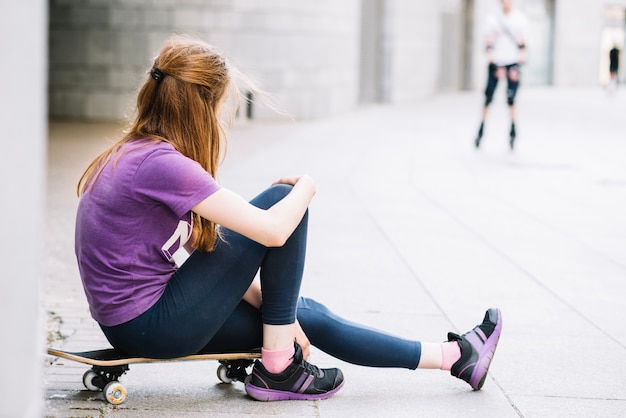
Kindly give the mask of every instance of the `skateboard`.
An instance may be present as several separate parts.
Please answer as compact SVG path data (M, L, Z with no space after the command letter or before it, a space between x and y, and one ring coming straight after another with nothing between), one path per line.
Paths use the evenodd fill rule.
M253 364L254 360L261 357L260 349L251 350L247 352L227 353L199 354L169 359L159 359L139 357L131 357L125 356L113 349L108 349L80 352L72 352L49 348L46 354L93 366L85 372L82 379L85 388L91 391L102 391L107 402L114 405L123 404L127 395L127 391L123 384L119 382L119 378L128 371L130 364L206 360L217 360L220 364L217 370L217 378L224 383L231 383L237 381L245 382L249 375L246 369Z

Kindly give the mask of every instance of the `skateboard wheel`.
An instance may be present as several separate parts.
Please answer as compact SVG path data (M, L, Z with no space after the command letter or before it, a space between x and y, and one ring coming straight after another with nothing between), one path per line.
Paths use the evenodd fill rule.
M220 364L217 369L217 376L220 381L228 384L233 383L234 380L228 375L228 366L224 365L225 364Z
M93 383L93 379L97 377L98 375L91 369L84 373L82 380L85 387L87 389L90 391L98 391L101 389Z
M105 398L109 403L114 405L118 405L124 402L127 394L125 387L121 383L117 381L112 381L107 384L103 390Z

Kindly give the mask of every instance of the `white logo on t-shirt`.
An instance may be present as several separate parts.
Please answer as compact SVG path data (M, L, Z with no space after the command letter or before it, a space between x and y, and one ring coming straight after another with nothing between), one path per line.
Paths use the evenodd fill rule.
M175 263L179 267L184 263L189 256L189 254L184 246L188 241L191 236L192 230L192 225L184 220L180 220L174 232L161 248L163 253L168 260Z

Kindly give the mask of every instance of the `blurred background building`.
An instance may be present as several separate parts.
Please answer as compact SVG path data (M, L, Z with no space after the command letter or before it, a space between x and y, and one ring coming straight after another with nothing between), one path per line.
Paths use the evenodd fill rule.
M404 103L418 100L438 92L483 89L485 80L484 46L481 32L486 15L499 6L499 0L319 0L315 1L289 0L49 0L50 14L49 39L49 112L51 117L87 120L117 120L127 114L137 87L145 79L148 67L162 42L172 33L186 33L196 35L218 46L244 73L259 81L263 88L275 95L282 107L297 118L318 118L336 115L366 103ZM525 84L576 87L598 86L608 80L608 52L616 43L622 51L626 37L626 0L516 0L516 5L529 16L528 62L523 75ZM250 111L254 118L271 118L271 112L256 105Z

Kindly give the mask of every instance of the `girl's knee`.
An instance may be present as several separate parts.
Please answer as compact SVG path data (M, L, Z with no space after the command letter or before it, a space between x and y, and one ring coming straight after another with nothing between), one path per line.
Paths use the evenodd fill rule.
M305 297L300 297L298 303L297 307L298 319L300 320L301 316L305 320L315 315L320 315L318 314L326 315L330 314L330 310L324 305L316 301L316 300Z
M319 303L318 303L312 299L305 297L301 296L298 301L298 309L309 309L313 308L317 305L319 305Z
M267 209L275 204L281 200L289 194L293 187L292 185L284 184L277 184L271 186L250 201L250 203L258 207L263 209Z
M274 204L278 202L284 198L290 193L294 186L287 184L277 184L271 186L265 191L269 193L269 200Z
M271 186L270 185L269 191L278 195L281 199L288 195L293 188L293 186L288 184L276 184Z

